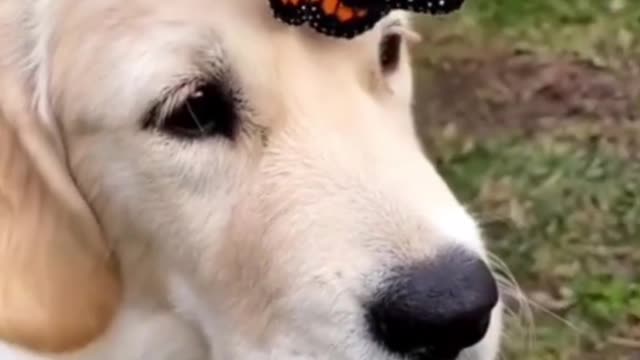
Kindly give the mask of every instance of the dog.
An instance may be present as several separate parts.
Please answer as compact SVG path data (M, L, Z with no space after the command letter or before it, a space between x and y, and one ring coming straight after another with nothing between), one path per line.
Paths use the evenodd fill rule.
M266 0L4 0L0 5L0 335L0 359L37 360L492 360L498 357L502 327L502 304L479 226L439 174L415 136L412 112L413 94L410 54L412 35L409 15L393 10L366 33L349 40L327 37L303 26L293 27L275 19Z

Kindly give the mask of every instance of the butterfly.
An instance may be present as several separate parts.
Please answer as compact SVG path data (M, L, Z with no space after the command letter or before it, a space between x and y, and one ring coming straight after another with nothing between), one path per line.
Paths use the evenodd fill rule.
M419 13L444 14L452 12L461 7L464 0L269 0L271 8L275 17L289 25L298 26L306 23L315 30L326 35L343 38L352 38L374 27L377 22L391 11L397 9L410 11Z

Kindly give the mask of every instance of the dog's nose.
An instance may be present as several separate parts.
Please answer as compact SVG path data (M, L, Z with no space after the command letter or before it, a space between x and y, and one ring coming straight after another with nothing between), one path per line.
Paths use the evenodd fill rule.
M486 334L490 323L491 313L499 298L496 282L487 265L479 257L459 251L450 251L439 255L435 259L395 271L395 275L386 281L384 286L368 307L368 323L374 339L392 353L419 360L449 360L456 359L462 350L479 342Z

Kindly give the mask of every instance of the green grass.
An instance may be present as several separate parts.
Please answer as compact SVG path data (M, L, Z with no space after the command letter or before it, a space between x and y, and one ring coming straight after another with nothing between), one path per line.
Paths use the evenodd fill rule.
M613 129L621 138L612 138L609 130L597 125L578 125L547 131L532 137L507 136L477 141L445 131L435 146L438 150L433 154L442 172L459 196L482 221L491 250L506 262L528 294L544 294L543 303L548 302L565 322L538 311L533 335L536 343L526 344L522 333L511 334L508 359L580 359L594 353L600 354L592 359L614 359L626 350L615 347L615 338L630 338L640 324L640 199L640 162L632 161L620 146L631 138L640 137L640 127L627 124L624 132Z
M569 30L582 29L600 24L609 28L618 27L623 27L629 30L638 30L640 26L640 7L631 0L565 0L561 1L547 0L525 1L503 0L469 0L464 12L474 17L476 21L487 28L502 31L508 29L510 33L516 35L533 34L540 31L550 30L555 33L560 27L563 32Z
M461 35L468 39L472 38L484 42L506 41L512 46L521 50L534 50L540 52L564 52L576 54L604 65L616 65L621 55L627 56L640 54L640 3L635 0L468 0L461 11L449 17L427 19L419 21L429 33L434 32L442 36Z
M618 119L558 119L532 132L496 131L495 135L462 133L472 119L461 118L459 122L423 131L430 152L453 189L482 222L491 250L505 261L526 293L533 301L534 321L530 328L520 328L514 320L506 333L504 360L563 360L576 359L608 360L629 359L640 354L640 123ZM548 59L569 54L624 75L627 62L640 63L640 0L468 0L464 10L453 16L420 20L419 25L427 39L426 46L418 50L418 71L428 71L432 63L458 57L483 57L493 49L526 50Z

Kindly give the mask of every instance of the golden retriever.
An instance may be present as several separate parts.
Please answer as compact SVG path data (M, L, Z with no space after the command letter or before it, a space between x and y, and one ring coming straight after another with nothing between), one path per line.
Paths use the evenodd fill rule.
M26 360L492 360L497 357L501 330L501 303L478 226L425 156L415 135L412 114L412 79L409 55L410 26L404 12L393 11L369 31L350 40L330 38L305 27L291 27L273 18L267 0L2 0L0 8L0 359Z

